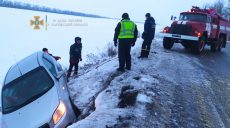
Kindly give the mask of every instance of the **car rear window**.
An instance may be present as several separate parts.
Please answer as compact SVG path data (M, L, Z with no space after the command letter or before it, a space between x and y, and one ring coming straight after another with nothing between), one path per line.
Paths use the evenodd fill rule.
M39 67L29 72L13 81L4 86L2 90L2 113L5 114L15 111L28 104L32 102L37 99L44 94L53 87L54 83L54 82L49 75L46 70L42 67Z

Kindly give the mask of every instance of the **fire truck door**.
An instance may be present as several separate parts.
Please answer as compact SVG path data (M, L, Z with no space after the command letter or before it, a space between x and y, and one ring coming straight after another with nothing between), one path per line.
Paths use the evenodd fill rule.
M211 31L211 23L210 25L211 21L211 17L209 15L207 18L206 29L208 36L209 37L210 37Z
M211 24L211 36L209 37L214 38L216 37L216 34L218 30L218 26L217 22L218 22L216 17L212 17Z

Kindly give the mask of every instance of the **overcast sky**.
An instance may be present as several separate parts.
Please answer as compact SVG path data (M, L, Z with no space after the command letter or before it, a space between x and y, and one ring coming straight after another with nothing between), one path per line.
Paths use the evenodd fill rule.
M80 12L89 13L116 18L120 18L122 13L127 11L130 15L131 20L140 21L144 21L145 17L144 16L146 12L150 12L156 20L158 24L160 24L164 25L169 23L170 16L173 14L177 16L179 15L179 12L189 10L193 5L202 7L204 4L208 3L212 3L218 0L11 0L14 1L19 1L27 3L31 3L50 7L76 11Z

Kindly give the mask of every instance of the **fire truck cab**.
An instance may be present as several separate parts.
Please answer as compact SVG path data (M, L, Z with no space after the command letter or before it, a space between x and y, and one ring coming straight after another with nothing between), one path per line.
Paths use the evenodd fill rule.
M221 51L221 49L226 47L226 42L230 40L230 23L225 19L218 14L217 13L214 9L201 9L198 7L191 7L193 8L189 11L180 13L180 16L178 21L173 21L173 22L170 27L165 27L162 33L163 37L163 44L164 48L169 49L173 47L174 43L180 43L186 48L190 48L193 52L198 54L202 52L205 46L205 45L209 45L211 47L211 51L214 52Z

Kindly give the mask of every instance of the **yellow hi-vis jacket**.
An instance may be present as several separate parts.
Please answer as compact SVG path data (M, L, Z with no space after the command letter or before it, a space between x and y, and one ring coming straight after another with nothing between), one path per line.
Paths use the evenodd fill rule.
M121 26L120 31L118 38L120 39L127 38L134 38L134 34L135 28L136 27L135 23L129 20L123 19L125 20L120 21Z

